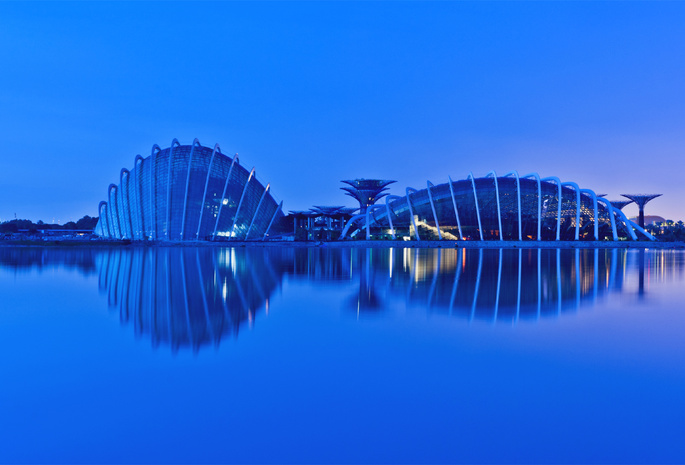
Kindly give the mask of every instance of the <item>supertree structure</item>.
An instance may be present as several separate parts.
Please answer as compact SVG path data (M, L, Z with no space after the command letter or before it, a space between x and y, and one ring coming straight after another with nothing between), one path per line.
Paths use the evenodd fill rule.
M610 202L613 207L622 210L624 207L633 202L632 200L611 200Z
M342 182L349 185L351 187L342 187L341 189L345 191L350 196L356 199L360 205L360 214L365 214L368 207L374 204L380 199L389 194L383 192L388 190L388 185L397 182L393 180L367 179L356 179L354 180L343 180Z
M639 225L642 229L645 227L644 220L644 208L647 203L652 200L662 195L663 194L621 194L622 196L627 198L634 202L638 205L639 209Z

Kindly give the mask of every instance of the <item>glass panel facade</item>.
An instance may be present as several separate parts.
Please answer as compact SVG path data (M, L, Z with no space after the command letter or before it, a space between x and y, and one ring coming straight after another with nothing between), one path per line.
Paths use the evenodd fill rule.
M372 229L372 238L381 238L385 227L389 227L391 219L398 238L407 237L415 240L414 227L415 222L421 240L438 240L438 226L444 240L457 240L459 236L459 222L464 240L480 240L479 216L484 240L519 240L519 213L521 228L520 236L522 240L538 240L538 225L541 240L557 240L557 232L560 240L575 240L578 223L578 240L595 240L595 209L591 191L581 190L579 195L574 184L562 185L559 199L559 182L554 178L538 181L533 177L519 178L509 176L497 178L491 177L453 181L454 202L449 183L430 187L435 213L433 214L428 189L412 192L407 196L389 202L390 211L380 208L371 215L376 223ZM598 240L613 240L609 208L599 201L597 207L598 225ZM628 226L615 214L617 235L620 240L629 238ZM365 220L359 222L349 236L355 238L364 230ZM414 217L413 221L408 202L410 202ZM578 199L580 199L580 214L578 218ZM455 203L459 219L458 223L454 207Z
M212 240L216 229L216 239L244 239L252 223L249 240L261 240L273 218L276 223L283 221L284 216L274 200L261 183L237 162L217 151L212 159L213 148L197 146L175 146L161 150L154 150L148 158L137 157L132 171L122 170L119 186L110 185L107 202L100 207L100 221L96 227L96 234L117 239L148 240ZM272 231L283 229L277 223ZM241 211L237 210L242 197Z

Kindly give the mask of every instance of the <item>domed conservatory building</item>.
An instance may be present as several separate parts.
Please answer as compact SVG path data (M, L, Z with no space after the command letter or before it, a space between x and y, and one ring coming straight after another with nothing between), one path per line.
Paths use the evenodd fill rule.
M135 158L133 170L121 169L120 182L109 186L106 201L101 202L98 209L100 219L94 232L104 238L139 240L190 241L229 238L241 240L263 240L283 218L282 203L278 204L271 195L269 184L264 185L256 178L254 167L250 172L240 165L238 156L230 157L222 154L218 144L211 148L202 146L196 138L191 145L182 145L174 138L170 147L162 149L157 145L153 145L151 155L145 158L139 155Z
M574 182L563 182L557 177L540 178L537 172L521 176L515 171L500 177L491 171L486 177L476 178L470 173L466 179L435 185L429 181L424 189L418 190L407 187L405 196L387 196L384 204L370 206L366 213L351 218L342 232L341 238L384 238L418 240L525 241L632 240L654 240L653 236L627 218L620 210L591 190L581 188Z
M477 179L471 173L464 179L436 185L428 181L425 189L407 188L404 196L389 195L384 191L395 181L360 179L343 182L349 185L344 190L360 201L359 214L330 230L326 240L373 239L501 241L656 240L653 236L623 215L621 208L592 191L554 177L541 178L536 172L522 176L515 171L499 177L493 172ZM211 148L202 146L196 138L191 145L182 145L174 138L170 147L163 149L155 145L147 158L137 155L132 170L121 169L118 185L110 184L105 201L99 204L99 220L94 233L109 239L180 241L203 241L222 240L259 241L274 237L298 240L296 211L287 219L280 204L272 197L269 184L264 185L256 177L254 168L249 171L240 164L238 156L230 157L222 154L218 144Z

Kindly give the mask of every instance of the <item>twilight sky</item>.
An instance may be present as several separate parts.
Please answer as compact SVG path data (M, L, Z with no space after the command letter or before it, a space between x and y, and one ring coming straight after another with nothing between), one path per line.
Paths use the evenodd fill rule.
M97 205L123 166L131 170L136 153L148 156L153 143L167 148L174 137L189 145L196 136L207 147L218 142L225 154L239 153L242 165L256 168L258 179L269 183L286 211L318 205L355 205L340 189L340 179L378 177L397 180L392 192L401 195L406 187L424 188L428 179L436 184L496 170L500 175L512 170L556 176L616 199L620 193L664 193L647 207L647 213L685 220L685 26L685 2L606 2L272 3L2 3L0 14L0 220L19 218L63 222L97 214Z

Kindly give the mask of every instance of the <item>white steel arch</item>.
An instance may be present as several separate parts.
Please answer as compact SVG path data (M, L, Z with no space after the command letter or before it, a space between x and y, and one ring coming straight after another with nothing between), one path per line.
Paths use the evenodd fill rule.
M371 220L371 212L382 208L386 208L382 205L371 205L367 207L367 210L365 214L366 222L366 240L370 240L370 228L372 223ZM374 217L373 223L377 222L375 218Z
M392 214L394 214L394 210L390 207L389 203L391 199L396 200L401 199L401 197L393 195L388 195L385 200L386 206L386 214L388 218L389 223L391 232L393 239L396 239L396 233L393 222L392 221Z
M459 238L462 240L464 239L462 233L461 224L458 212L457 205L454 193L453 187L453 183L452 179L448 175L449 186L453 205L459 234Z
M134 185L135 199L138 210L138 230L141 240L146 238L144 214L142 187L143 172L142 174L144 159L139 153L134 160L134 174L135 172Z
M341 240L345 238L347 233L354 223L355 222L361 219L365 219L365 214L359 214L350 218L344 228L341 234L340 239Z
M472 172L470 172L467 178L468 180L470 177L471 181L473 190L475 206L477 217L480 240L483 241L483 234L481 220L479 210L478 199L476 190L474 177Z
M429 181L427 181L427 190L432 211L437 230L438 230L438 234L439 240L442 240L442 236L436 211L432 195L431 190L430 188L435 186Z
M272 224L276 217L277 213L281 210L283 205L283 201L281 201L278 207L274 213L264 234L262 240L263 241L265 240L272 225Z
M124 222L128 221L128 231L125 232L131 237L129 238L134 239L133 232L132 218L131 213L130 192L130 172L124 167L120 172L120 189L121 195L124 205L124 214L129 218L124 218ZM124 176L126 180L126 184L124 184Z
M166 236L167 240L170 239L171 213L171 189L172 181L171 183L172 166L174 147L176 146L180 148L181 144L175 137L171 144L168 157L169 159L168 165L167 182L167 205L166 228Z
M557 221L556 236L556 240L559 241L560 239L561 222L562 200L562 185L561 180L557 177L547 177L542 179L543 182L547 182L552 181L556 182L558 189L558 202Z
M150 166L150 211L152 218L152 223L151 232L154 240L158 240L158 231L157 208L156 196L157 178L156 174L157 168L157 164L161 150L161 149L156 143L152 147L150 158L152 162Z
M517 171L513 171L504 175L505 178L512 175L516 178L517 194L518 216L518 231L519 241L522 241L522 225L521 202L521 197L520 182L519 175Z
M575 190L576 194L576 213L575 230L575 234L574 236L575 240L579 239L580 224L581 214L581 190L577 184L573 182L566 182L561 185L571 187Z
M204 212L207 200L207 194L208 186L210 178L212 166L217 152L221 154L221 151L218 143L215 145L211 156L204 187L203 199L200 208L200 212L197 231L196 232L196 239L199 239L200 230L202 223L202 219Z
M501 218L500 200L499 193L497 176L494 170L486 174L485 178L492 176L494 180L496 197L497 212L498 216L499 238L501 242L503 240L503 236Z
M614 208L609 201L603 198L597 198L597 202L602 202L605 206L608 212L610 218L613 240L616 241L618 240L617 228L616 225Z
M103 231L103 236L105 236L105 230L103 224L107 224L107 231L106 236L111 238L111 234L108 217L107 219L108 211L107 213L108 207L106 201L101 201L98 206L98 213L100 218L101 228L102 233ZM105 212L103 215L103 206L105 208Z
M181 240L183 240L184 236L186 222L189 187L190 176L191 174L192 163L194 151L196 147L202 147L198 139L196 137L191 144L191 150L189 156L187 171L185 191L184 199L183 214L180 235Z
M598 228L599 224L598 213L598 198L594 191L587 189L581 189L580 192L590 195L593 201L594 228L594 240L599 240Z
M616 215L620 217L622 219L626 229L629 234L633 240L637 240L637 237L634 231L633 226L636 226L635 223L631 222L620 209L615 209L615 211Z
M245 240L248 240L249 235L260 208L264 199L268 192L271 184L267 184L263 192L259 202L254 213L247 231L245 236Z
M538 189L538 211L537 232L537 239L538 241L542 240L541 235L542 211L542 198L541 181L540 176L536 173L530 173L522 177L523 179L532 177L536 180Z
M410 212L411 221L414 228L415 236L417 241L421 241L420 237L416 223L414 217L413 208L411 204L410 195L410 193L414 193L418 190L408 187L406 189L407 204Z
M631 226L635 228L636 230L642 234L648 239L652 241L657 241L655 240L657 239L644 229L634 222L630 220L628 220Z
M231 163L226 179L223 192L215 225L214 231L212 235L212 239L215 238L220 218L224 203L226 200L226 195L232 172L235 163L239 164L239 160L238 153L236 153Z
M119 219L119 212L117 195L118 191L118 187L114 184L110 184L108 191L109 202L108 203L108 210L112 219L112 228L115 232L115 236L119 239L121 238L121 231ZM114 201L112 201L112 191L115 191L114 197ZM115 208L111 208L112 204ZM116 223L114 220L116 217Z
M234 232L239 213L248 187L251 180L254 178L255 168L253 167L244 186L238 206L234 215L232 227L231 228L230 237L234 237Z

